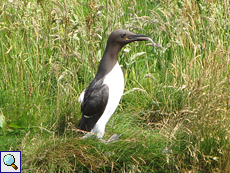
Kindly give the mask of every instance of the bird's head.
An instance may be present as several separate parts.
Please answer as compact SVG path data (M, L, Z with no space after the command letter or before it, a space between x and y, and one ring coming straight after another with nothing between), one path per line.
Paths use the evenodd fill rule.
M148 36L144 35L136 34L126 30L120 29L113 31L110 35L108 41L108 43L117 44L118 44L122 47L121 48L127 44L135 41L151 41L155 46L155 44Z

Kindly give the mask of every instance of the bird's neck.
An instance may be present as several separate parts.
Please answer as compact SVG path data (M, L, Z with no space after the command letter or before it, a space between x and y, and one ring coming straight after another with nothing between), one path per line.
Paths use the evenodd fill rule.
M119 45L115 45L111 46L107 44L105 51L101 60L100 63L98 70L97 77L99 74L99 77L103 77L107 75L113 68L116 64L118 59L118 55L122 47Z

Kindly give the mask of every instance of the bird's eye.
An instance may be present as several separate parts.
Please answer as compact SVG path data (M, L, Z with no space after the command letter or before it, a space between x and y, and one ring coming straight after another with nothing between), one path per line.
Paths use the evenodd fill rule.
M126 35L127 34L124 34L120 37L124 38Z

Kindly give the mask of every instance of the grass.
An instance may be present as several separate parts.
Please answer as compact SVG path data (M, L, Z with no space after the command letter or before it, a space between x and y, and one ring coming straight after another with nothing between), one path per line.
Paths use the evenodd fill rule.
M85 1L48 1L44 0L34 1L5 1L0 2L0 107L0 150L22 150L22 172L197 172L230 172L230 127L229 123L230 79L229 57L230 53L230 10L228 1L137 1L109 1L105 0ZM117 143L104 144L95 139L82 140L78 137L74 137L76 128L80 119L80 106L77 100L82 90L87 87L97 71L97 67L104 50L108 36L113 30L123 28L138 33L148 35L165 49L155 49L143 42L133 43L126 46L119 55L119 62L122 67L125 78L125 92L118 108L106 127L105 140L115 133L123 134Z

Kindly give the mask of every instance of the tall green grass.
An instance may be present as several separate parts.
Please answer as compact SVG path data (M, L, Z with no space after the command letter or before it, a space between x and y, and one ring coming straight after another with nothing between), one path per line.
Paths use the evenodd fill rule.
M230 13L228 1L127 1L123 0L111 1L106 0L74 1L6 1L0 1L0 110L0 138L1 150L22 150L22 166L23 172L162 172L230 172L230 166L230 130L229 121L230 81L229 77L230 29ZM77 100L82 90L86 88L95 75L109 35L112 31L119 28L123 28L138 33L147 35L164 48L163 50L149 46L142 42L129 44L121 51L119 61L125 76L125 90L121 103L106 127L105 140L114 133L123 134L117 143L104 144L95 139L82 140L74 137L80 117L80 106Z

